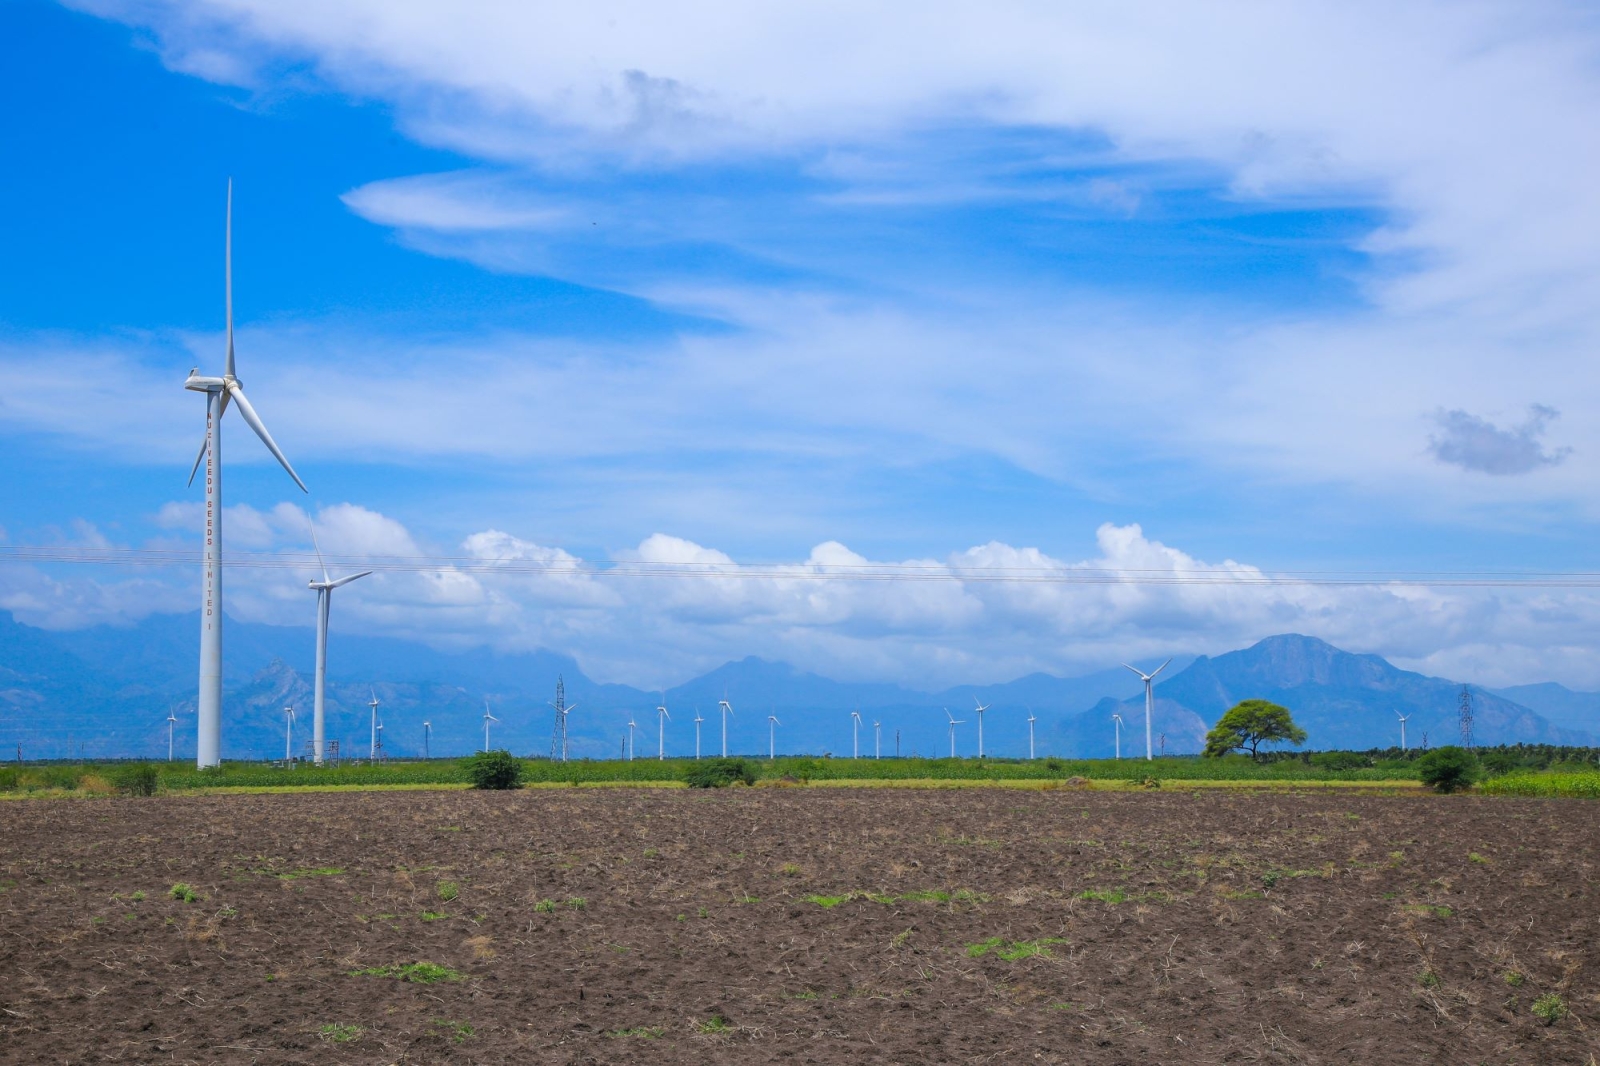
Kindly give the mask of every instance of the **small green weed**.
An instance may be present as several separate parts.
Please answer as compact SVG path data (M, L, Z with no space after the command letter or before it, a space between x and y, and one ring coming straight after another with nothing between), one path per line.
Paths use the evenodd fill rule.
M989 895L969 889L958 889L951 898L954 902L963 903L985 903L989 901Z
M1552 992L1536 999L1531 1008L1532 1012L1544 1022L1546 1026L1552 1025L1567 1015L1568 1009L1562 997Z
M197 901L201 898L193 888L185 883L180 882L170 886L169 895L173 898L188 903Z
M460 889L459 884L453 881L439 881L436 886L436 891L439 899L446 903L454 901L459 897Z
M444 1029L454 1044L460 1045L475 1034L474 1028L468 1023L442 1019L433 1019L432 1024L436 1027Z
M830 909L852 899L854 894L847 893L839 896L811 895L804 897L804 901L815 904L825 909Z
M583 897L571 897L566 900L566 906L571 909L581 910L587 908L587 900Z
M660 855L659 849L651 847L653 848L646 848L643 852L643 858L654 858Z
M1120 888L1112 889L1089 889L1079 894L1078 899L1104 902L1110 904L1119 904L1125 902L1128 898L1125 890Z
M1018 961L1029 958L1050 958L1049 945L1066 943L1065 938L1046 938L1030 941L1007 941L999 937L994 937L965 947L968 957L977 958L993 953L1004 961Z
M554 899L542 899L535 903L533 908L536 913L552 913L556 911L559 905Z
M746 893L735 898L735 902L741 904L753 904L761 902L760 897Z
M146 893L141 890L137 890L130 895L129 899L134 902L138 902L143 901L146 897Z
M441 920L449 918L449 914L444 912L437 912L425 910L420 915L422 921L429 922Z
M1438 989L1441 985L1441 981L1437 974L1430 970L1425 970L1418 977L1418 984L1425 989Z
M334 867L320 867L283 872L276 875L280 880L294 880L302 878L334 876L342 875L346 873L345 869Z
M797 864L792 862L788 862L779 867L779 873L785 876L799 876L802 872L802 868Z
M732 1031L734 1027L720 1014L715 1014L695 1027L697 1031L704 1034L724 1034Z
M444 981L454 982L464 980L464 975L449 968L429 962L417 962L410 964L393 964L389 966L350 971L349 976L368 976L391 977L412 983L429 984Z
M1523 984L1525 979L1523 974L1515 970L1509 970L1503 975L1503 979L1508 986L1515 987L1519 987Z
M1488 864L1492 861L1478 852L1470 852L1468 856L1469 861L1478 864Z
M335 1043L345 1043L353 1041L359 1037L364 1031L363 1027L351 1024L328 1023L319 1027L318 1034L324 1041Z

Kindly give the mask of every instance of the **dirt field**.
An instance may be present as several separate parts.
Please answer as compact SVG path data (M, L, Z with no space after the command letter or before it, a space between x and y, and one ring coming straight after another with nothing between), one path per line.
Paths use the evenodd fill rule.
M768 789L703 792L579 789L494 793L327 794L0 802L0 1061L7 1063L194 1062L761 1063L1593 1063L1600 1046L1598 807L1582 802L1422 796ZM1557 995L1568 1012L1547 1025L1532 1006ZM180 881L199 898L173 898Z

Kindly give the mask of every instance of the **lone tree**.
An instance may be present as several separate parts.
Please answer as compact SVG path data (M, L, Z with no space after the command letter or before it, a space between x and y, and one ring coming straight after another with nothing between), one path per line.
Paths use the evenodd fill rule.
M1252 758L1259 760L1259 746L1264 743L1286 741L1297 746L1306 742L1307 732L1295 724L1288 709L1263 699L1244 700L1226 712L1215 727L1207 735L1204 756L1219 757L1239 749L1248 748Z

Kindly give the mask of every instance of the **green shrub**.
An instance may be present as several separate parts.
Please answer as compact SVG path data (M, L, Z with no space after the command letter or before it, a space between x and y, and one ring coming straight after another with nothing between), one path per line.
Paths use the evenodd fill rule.
M1446 746L1429 751L1417 760L1417 769L1420 781L1441 793L1449 793L1471 787L1478 775L1477 761L1471 752L1458 746Z
M1545 1026L1552 1025L1564 1017L1569 1012L1563 999L1558 995L1551 993L1537 998L1531 1008L1533 1013L1544 1021Z
M508 751L502 749L477 753L468 759L468 774L474 788L484 790L510 790L520 788L524 770L523 764Z
M143 763L120 767L111 774L112 783L119 793L135 796L151 796L156 794L159 788L159 770L154 764Z
M748 760L736 758L718 758L692 764L684 775L687 785L692 788L711 788L724 787L739 781L747 786L754 784L756 777L755 770Z
M1341 771L1367 768L1373 766L1373 761L1367 754L1346 751L1313 752L1309 757L1310 765L1323 769L1334 771Z
M201 898L192 887L185 883L180 882L173 885L169 890L169 895L173 898L187 903L196 901Z

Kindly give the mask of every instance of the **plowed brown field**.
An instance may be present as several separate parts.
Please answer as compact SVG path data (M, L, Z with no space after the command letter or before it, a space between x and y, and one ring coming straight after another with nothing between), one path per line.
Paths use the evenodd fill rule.
M391 1062L662 1063L1592 1063L1600 1044L1596 807L1585 803L1458 797L1299 794L743 789L702 792L579 788L508 793L410 792L0 802L0 1060L9 1063L387 1063ZM453 971L430 983L385 974L418 961ZM1554 994L1569 1012L1547 1026L1531 1006ZM200 897L185 903L169 891L182 881Z

